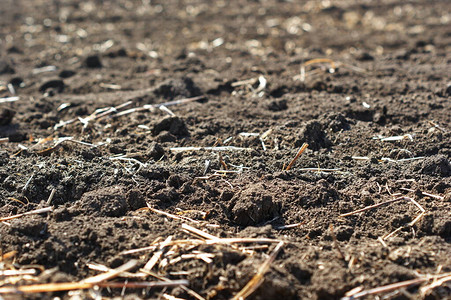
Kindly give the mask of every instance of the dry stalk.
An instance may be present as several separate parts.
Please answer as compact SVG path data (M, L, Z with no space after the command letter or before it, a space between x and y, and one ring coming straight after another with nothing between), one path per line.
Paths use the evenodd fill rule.
M412 198L404 196L403 196L393 199L380 203L369 206L366 207L352 212L339 215L339 217L345 217L359 213L376 208L380 206L404 200L410 201L412 203L421 211L419 215L411 222L407 224L408 227L412 227L414 225L423 217L426 212L424 208L416 201ZM405 228L405 226L401 226L392 232L382 237L382 240L385 240L392 236L404 228Z
M290 170L298 158L299 158L309 145L306 143L304 143L300 148L297 153L293 160L289 163L285 170L287 171Z
M10 97L0 98L0 104L3 103L14 102L19 100L20 98L17 96L12 96L14 97Z
M172 240L172 236L170 236L166 238L166 239L159 247L159 249L144 266L143 269L149 271L154 267L161 258L166 250L166 249L168 245Z
M187 285L190 283L186 280L173 280L175 281L161 282L101 282L97 283L77 282L56 283L42 284L29 285L14 287L0 287L0 294L11 294L34 293L52 292L65 291L87 289L94 288L92 287L97 286L107 288L144 288L167 287L174 287L182 285Z
M250 295L262 284L264 280L264 276L267 272L284 244L283 242L279 242L276 246L271 254L268 258L259 268L257 272L254 276L231 300L244 300Z
M446 282L451 280L451 276L448 272L447 274L437 275L426 275L419 278L408 280L366 290L360 291L356 288L351 290L345 294L345 297L342 297L341 300L350 300L359 299L367 296L380 294L398 290L402 288L406 288L408 287L422 284L431 280L435 280L433 283L422 288L421 290L426 292L431 289L440 286Z
M151 207L149 203L147 203L148 209L153 212L157 214L163 215L169 218L182 221L188 221L199 224L202 221L198 221L184 216L179 216L162 211Z
M0 218L0 222L8 221L14 219L22 217L28 215L39 214L49 212L53 210L53 208L51 207L47 207L45 208L37 209L35 210L19 214L7 217Z
M140 272L145 273L143 274L149 275L158 279L165 282L170 282L172 281L151 271L149 271L141 269ZM184 285L180 285L179 287L186 291L189 294L195 298L199 300L205 300L205 298L204 298L194 291L190 289L186 286Z
M253 150L250 148L244 148L232 146L218 146L216 147L174 147L170 148L171 151L176 152L195 151L240 151Z
M117 268L109 270L107 272L91 277L85 279L80 282L85 283L89 283L94 284L102 282L119 276L120 274L129 270L136 266L138 264L138 260L130 260L130 261Z

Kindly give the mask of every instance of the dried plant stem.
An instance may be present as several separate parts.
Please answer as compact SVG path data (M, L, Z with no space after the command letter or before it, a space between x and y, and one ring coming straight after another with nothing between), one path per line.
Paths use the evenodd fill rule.
M300 148L297 153L293 160L292 160L286 168L285 170L290 170L298 158L299 158L309 145L306 143L304 143Z
M186 280L173 280L175 281L161 282L102 282L98 283L76 282L56 283L42 284L30 285L14 287L4 287L0 288L0 294L10 294L33 293L53 292L75 290L87 289L92 288L95 286L113 288L143 288L166 287L171 287L183 285L187 285L190 283Z
M171 282L171 280L159 275L160 274L155 273L155 272L142 269L139 271L147 275L149 275L158 279L165 282ZM189 294L195 298L199 300L205 300L205 298L204 298L194 291L184 285L180 285L179 287L186 291Z
M259 268L256 274L246 285L246 286L231 299L233 300L244 300L250 295L263 283L265 274L269 269L270 266L274 260L284 244L283 242L279 242L276 246L271 254L268 258Z
M345 217L363 212L381 206L392 203L397 202L402 200L406 200L407 197L399 197L394 199L393 199L380 203L368 206L361 209L355 210L355 211L339 215L339 217Z
M82 281L84 283L99 283L119 276L120 274L129 270L136 266L139 262L136 260L130 260L130 261L117 268L108 270L107 272L91 277L88 278Z
M402 288L406 288L410 286L418 285L431 280L435 280L433 283L422 288L421 291L424 292L441 285L446 282L451 280L451 277L448 272L447 274L435 275L425 275L419 278L408 280L371 289L365 290L355 293L351 293L354 289L345 294L347 295L340 300L352 300L357 299L371 295L377 295L375 294L385 293L397 290Z
M39 214L49 212L53 210L53 208L51 207L47 207L45 208L37 209L35 210L19 214L7 217L0 218L0 222L2 222L18 218L28 215Z

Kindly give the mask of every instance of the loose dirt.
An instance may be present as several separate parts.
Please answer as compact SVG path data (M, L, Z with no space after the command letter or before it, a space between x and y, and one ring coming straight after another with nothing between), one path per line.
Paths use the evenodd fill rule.
M0 224L1 252L18 251L13 258L4 258L3 269L36 269L35 279L1 277L3 286L53 282L74 282L101 273L88 267L94 262L114 269L134 258L142 269L159 248L132 254L122 252L151 245L156 240L197 238L180 227L185 223L221 238L261 238L285 241L264 277L264 282L248 299L339 299L354 288L368 289L417 278L422 275L451 273L451 127L451 21L449 1L350 0L332 1L137 1L128 0L88 1L3 0L0 11L0 98L15 97L0 102L0 218L52 205L51 213L24 216ZM188 279L188 287L206 299L230 299L241 290L270 255L275 243L165 247L152 271L171 280ZM169 295L185 299L195 299L183 288L160 289L95 289L79 291L31 294L27 298L111 297L169 299ZM404 299L451 299L450 282L422 293L430 281L365 298ZM408 198L345 217L341 215L401 196ZM304 142L310 145L289 171L285 169ZM172 100L197 98L173 105ZM128 281L152 281L153 276ZM120 114L135 107L136 111Z

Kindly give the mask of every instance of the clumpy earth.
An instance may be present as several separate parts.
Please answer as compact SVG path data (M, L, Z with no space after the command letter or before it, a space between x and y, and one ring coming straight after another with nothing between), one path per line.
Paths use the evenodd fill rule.
M148 246L157 241L195 238L180 229L183 222L221 238L267 238L285 241L259 287L248 299L338 299L357 286L365 290L430 274L451 273L451 127L451 3L445 0L389 1L342 0L338 1L153 1L139 0L80 1L3 0L0 11L0 98L20 97L0 102L0 217L5 217L51 206L53 211L5 221L0 225L2 253L17 251L13 258L4 258L2 269L36 268L34 280L1 278L2 286L78 281L101 272L88 267L95 262L113 269L134 258L138 259L135 274L159 249L129 254L121 252ZM242 289L272 252L276 244L199 245L192 249L162 248L161 257L151 271L172 280L188 279L188 288L206 299L230 299ZM33 298L110 297L169 299L169 295L185 299L195 299L193 294L179 287L163 289L101 289L13 296ZM366 299L450 299L451 293L449 282L425 291L420 289L431 281L371 296ZM402 200L346 216L339 216L397 197ZM304 142L310 145L288 171L287 167ZM152 276L136 279L115 278L116 282L155 280ZM208 258L198 259L195 254L208 253ZM174 104L172 100L188 99Z

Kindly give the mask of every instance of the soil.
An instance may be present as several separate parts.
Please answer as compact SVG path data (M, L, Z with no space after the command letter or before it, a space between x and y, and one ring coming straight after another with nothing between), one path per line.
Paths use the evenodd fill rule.
M0 12L0 97L19 96L19 101L0 103L0 138L7 138L0 146L0 216L7 216L45 207L53 190L51 213L25 216L0 224L2 252L17 251L13 267L43 266L36 283L77 281L100 273L87 267L92 262L115 268L135 257L142 268L154 252L124 255L120 252L148 246L158 237L180 239L193 238L179 227L183 222L220 237L252 237L280 239L286 242L265 276L265 281L248 299L339 299L356 286L368 289L432 274L451 272L451 132L449 127L451 119L451 1L425 0L249 1L151 1L3 0ZM275 246L244 252L235 247L202 246L193 249L215 254L210 263L197 259L186 260L153 270L170 279L189 279L189 287L207 299L229 299L244 287ZM105 297L158 298L164 294L186 299L193 298L183 289L103 289L95 291ZM116 117L112 114L88 122L84 119L99 109L131 103L117 111L203 95L197 100L152 110L143 110ZM382 294L387 299L451 299L451 286L446 284L422 294L418 285ZM29 294L27 298L94 298L94 291ZM399 196L409 198L346 217L338 216ZM140 208L149 207L195 220L178 220ZM301 65L319 57L333 60L306 66L305 80L300 79ZM304 142L309 146L289 171L285 169ZM240 148L220 152L204 147L236 146ZM413 199L425 210L424 216L411 225L420 212ZM202 147L198 150L176 151L175 147ZM62 136L89 144L61 141ZM301 225L283 231L283 226L297 223ZM401 228L382 242L378 239ZM212 174L227 167L220 177ZM381 139L398 136L403 138L385 141ZM25 278L15 284L31 284Z

